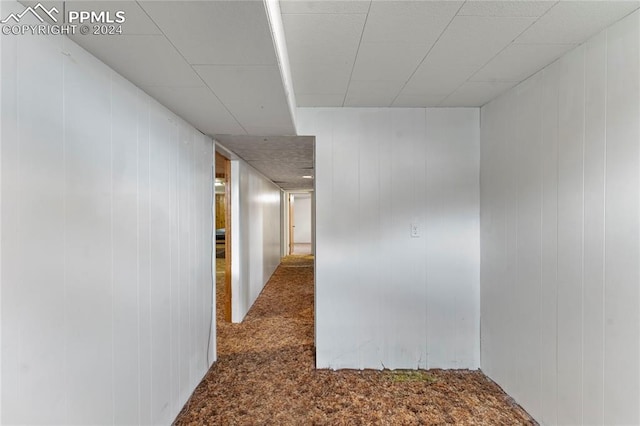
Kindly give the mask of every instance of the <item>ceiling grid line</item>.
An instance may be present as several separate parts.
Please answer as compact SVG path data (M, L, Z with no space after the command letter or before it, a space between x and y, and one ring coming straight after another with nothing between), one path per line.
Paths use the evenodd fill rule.
M345 103L349 92L349 88L351 84L352 79L358 56L364 35L369 15L371 9L372 1L374 0L369 0L369 4L364 23L362 27L362 31L360 37L358 45L349 77L347 86L342 103L343 108Z
M394 98L391 103L392 106L396 101L407 85L409 83L420 67L424 62L442 37L455 19L458 14L462 8L467 2L469 0L465 0L460 6L457 11L453 16L446 26L439 35L436 40L431 46L423 58L403 85L398 93Z
M135 1L145 14L154 24L175 50L189 66L202 82L220 103L234 120L235 120L239 127L242 128L245 133L249 133L243 125L237 118L229 109L227 106L219 97L215 92L207 83L198 72L194 69L194 65L190 63L182 53L175 45L171 39L166 35L164 31L161 27L149 14L146 9L142 6L138 0Z
M556 0L555 3L519 34L509 43L501 50L488 60L482 65L470 76L454 90L443 99L437 106L441 106L461 88L468 82L472 81L473 77L477 74L497 57L511 46L513 45L515 41L523 34L537 23L541 19L546 15L555 7L556 7L560 0ZM532 72L535 74L536 71Z

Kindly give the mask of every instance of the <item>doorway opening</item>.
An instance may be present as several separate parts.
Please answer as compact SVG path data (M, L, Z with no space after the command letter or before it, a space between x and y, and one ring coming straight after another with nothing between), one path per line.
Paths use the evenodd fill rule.
M308 255L313 254L313 194L309 192L288 193L288 254L295 255Z
M215 229L216 241L215 245L216 261L216 322L219 326L222 322L231 322L231 207L230 185L231 163L229 159L217 152L216 151L215 164Z

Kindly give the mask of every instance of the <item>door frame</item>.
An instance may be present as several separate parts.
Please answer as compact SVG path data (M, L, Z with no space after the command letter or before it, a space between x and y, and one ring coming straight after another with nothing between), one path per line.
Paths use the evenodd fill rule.
M225 199L224 205L225 213L225 281L224 290L227 296L224 308L224 316L226 321L231 322L232 314L232 293L231 289L232 277L232 263L231 252L232 248L231 217L231 162L229 158L216 151L216 169L219 161L224 163ZM216 173L216 179L219 175Z

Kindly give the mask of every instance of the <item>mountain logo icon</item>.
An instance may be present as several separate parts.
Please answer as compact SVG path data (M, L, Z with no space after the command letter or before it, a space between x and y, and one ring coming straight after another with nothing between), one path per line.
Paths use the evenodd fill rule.
M3 19L0 23L5 24L12 20L16 23L19 23L22 18L29 13L35 16L42 24L44 21L43 15L46 19L47 15L54 23L57 23L57 18L53 15L59 13L58 9L54 7L48 9L39 3L32 7L28 6L23 12L17 14L12 12L7 18Z

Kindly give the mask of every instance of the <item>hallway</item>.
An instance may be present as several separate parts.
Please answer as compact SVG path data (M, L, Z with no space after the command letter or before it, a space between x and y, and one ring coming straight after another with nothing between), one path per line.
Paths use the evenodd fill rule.
M314 370L314 277L312 256L289 256L284 259L241 325L222 322L218 325L218 360L200 384L175 421L175 425L270 424L495 424L533 424L525 412L481 373L458 370L406 371L344 370L338 371Z

